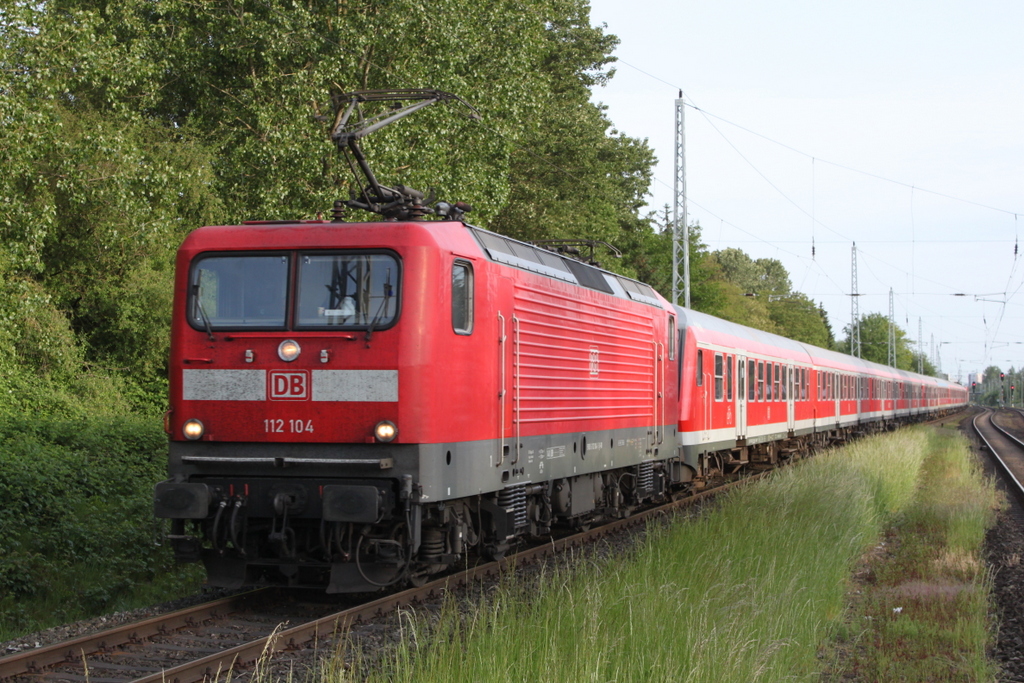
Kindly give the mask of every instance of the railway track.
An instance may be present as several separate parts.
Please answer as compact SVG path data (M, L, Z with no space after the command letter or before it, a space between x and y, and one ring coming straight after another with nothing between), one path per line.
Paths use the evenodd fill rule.
M975 430L984 443L1008 489L1012 492L1018 502L1024 504L1024 485L1020 482L1024 481L1024 441L1012 434L1010 429L1000 426L995 418L996 412L986 411L974 417L973 424Z
M998 485L1007 495L1007 506L999 515L997 523L989 530L986 542L987 559L992 579L993 601L997 623L995 641L990 654L1002 669L998 680L1017 681L1024 680L1024 621L1019 617L1024 611L1024 569L1020 559L1024 554L1024 495L1020 486L1024 479L1024 419L1018 411L987 412L975 418L973 425L981 443L981 450L985 451L986 470L990 472L994 470Z
M349 627L390 614L403 607L415 607L438 598L445 591L498 575L513 564L520 565L541 561L558 553L587 544L676 510L696 505L736 487L746 485L774 471L768 470L694 494L681 494L672 502L643 511L621 520L520 551L499 561L481 564L416 587L340 609L310 604L287 605L294 592L277 589L257 590L140 621L90 635L0 658L0 681L6 683L71 681L97 683L189 683L212 679L226 671L250 668L264 654L307 649L322 645Z

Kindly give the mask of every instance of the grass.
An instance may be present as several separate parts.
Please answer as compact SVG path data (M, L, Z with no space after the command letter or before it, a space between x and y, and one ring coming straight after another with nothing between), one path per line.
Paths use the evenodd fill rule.
M993 681L997 673L985 654L993 638L989 622L991 578L981 556L985 532L992 522L999 502L992 483L985 480L963 437L948 433L933 433L915 498L887 535L886 552L868 564L867 580L854 600L849 629L838 633L837 644L848 652L837 670L871 681Z
M337 662L319 675L323 680L446 681L715 681L817 680L822 664L820 647L843 625L849 576L865 549L874 545L892 520L909 515L922 467L932 443L928 430L916 429L864 440L840 451L777 473L768 481L728 495L713 511L668 525L652 524L646 541L631 554L566 570L550 570L537 585L524 585L510 579L472 611L448 603L438 620L404 614L402 643L380 663L357 662L351 670Z

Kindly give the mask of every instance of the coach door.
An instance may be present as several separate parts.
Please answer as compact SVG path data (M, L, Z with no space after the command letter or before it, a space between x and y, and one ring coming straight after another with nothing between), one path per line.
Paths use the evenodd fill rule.
M785 398L787 406L787 428L791 436L795 429L795 407L794 384L794 370L792 366L786 366L785 389L788 389Z
M745 356L736 356L737 360L737 380L736 403L736 439L745 439L747 430L747 390L746 386L747 376L747 361Z

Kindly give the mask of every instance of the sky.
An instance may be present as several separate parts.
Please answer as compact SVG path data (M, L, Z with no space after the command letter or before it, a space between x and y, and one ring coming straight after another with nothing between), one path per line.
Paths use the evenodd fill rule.
M618 131L649 141L659 159L649 201L652 211L673 203L675 101L681 88L685 103L687 200L690 223L699 222L710 250L737 246L755 258L777 258L788 268L794 288L823 303L838 339L851 320L851 251L856 242L860 314L889 312L889 288L893 288L896 323L916 342L920 324L924 352L931 357L933 336L943 371L958 379L991 365L1024 367L1024 243L1015 257L1015 243L1024 240L1024 2L976 0L861 0L855 2L719 0L591 0L591 20L619 38L614 78L594 93Z

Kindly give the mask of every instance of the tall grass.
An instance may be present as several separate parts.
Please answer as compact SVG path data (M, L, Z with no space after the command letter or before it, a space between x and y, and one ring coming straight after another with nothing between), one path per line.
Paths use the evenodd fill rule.
M819 670L818 647L843 616L848 575L867 545L875 542L885 525L911 502L929 438L925 431L915 430L863 440L836 454L822 456L802 466L781 471L768 481L728 495L714 511L669 525L651 524L648 540L630 555L568 570L552 570L534 587L508 581L475 611L467 612L450 603L436 622L405 618L402 645L376 669L347 671L340 664L326 672L325 679L343 680L350 676L391 681L706 681L710 682L809 679Z
M994 679L994 670L985 653L993 635L989 623L991 579L982 554L986 530L991 524L999 503L993 482L985 480L962 435L934 435L922 470L921 483L912 502L893 530L889 556L873 566L874 582L866 587L852 617L862 626L849 637L855 644L843 668L857 673L864 681L978 681Z

